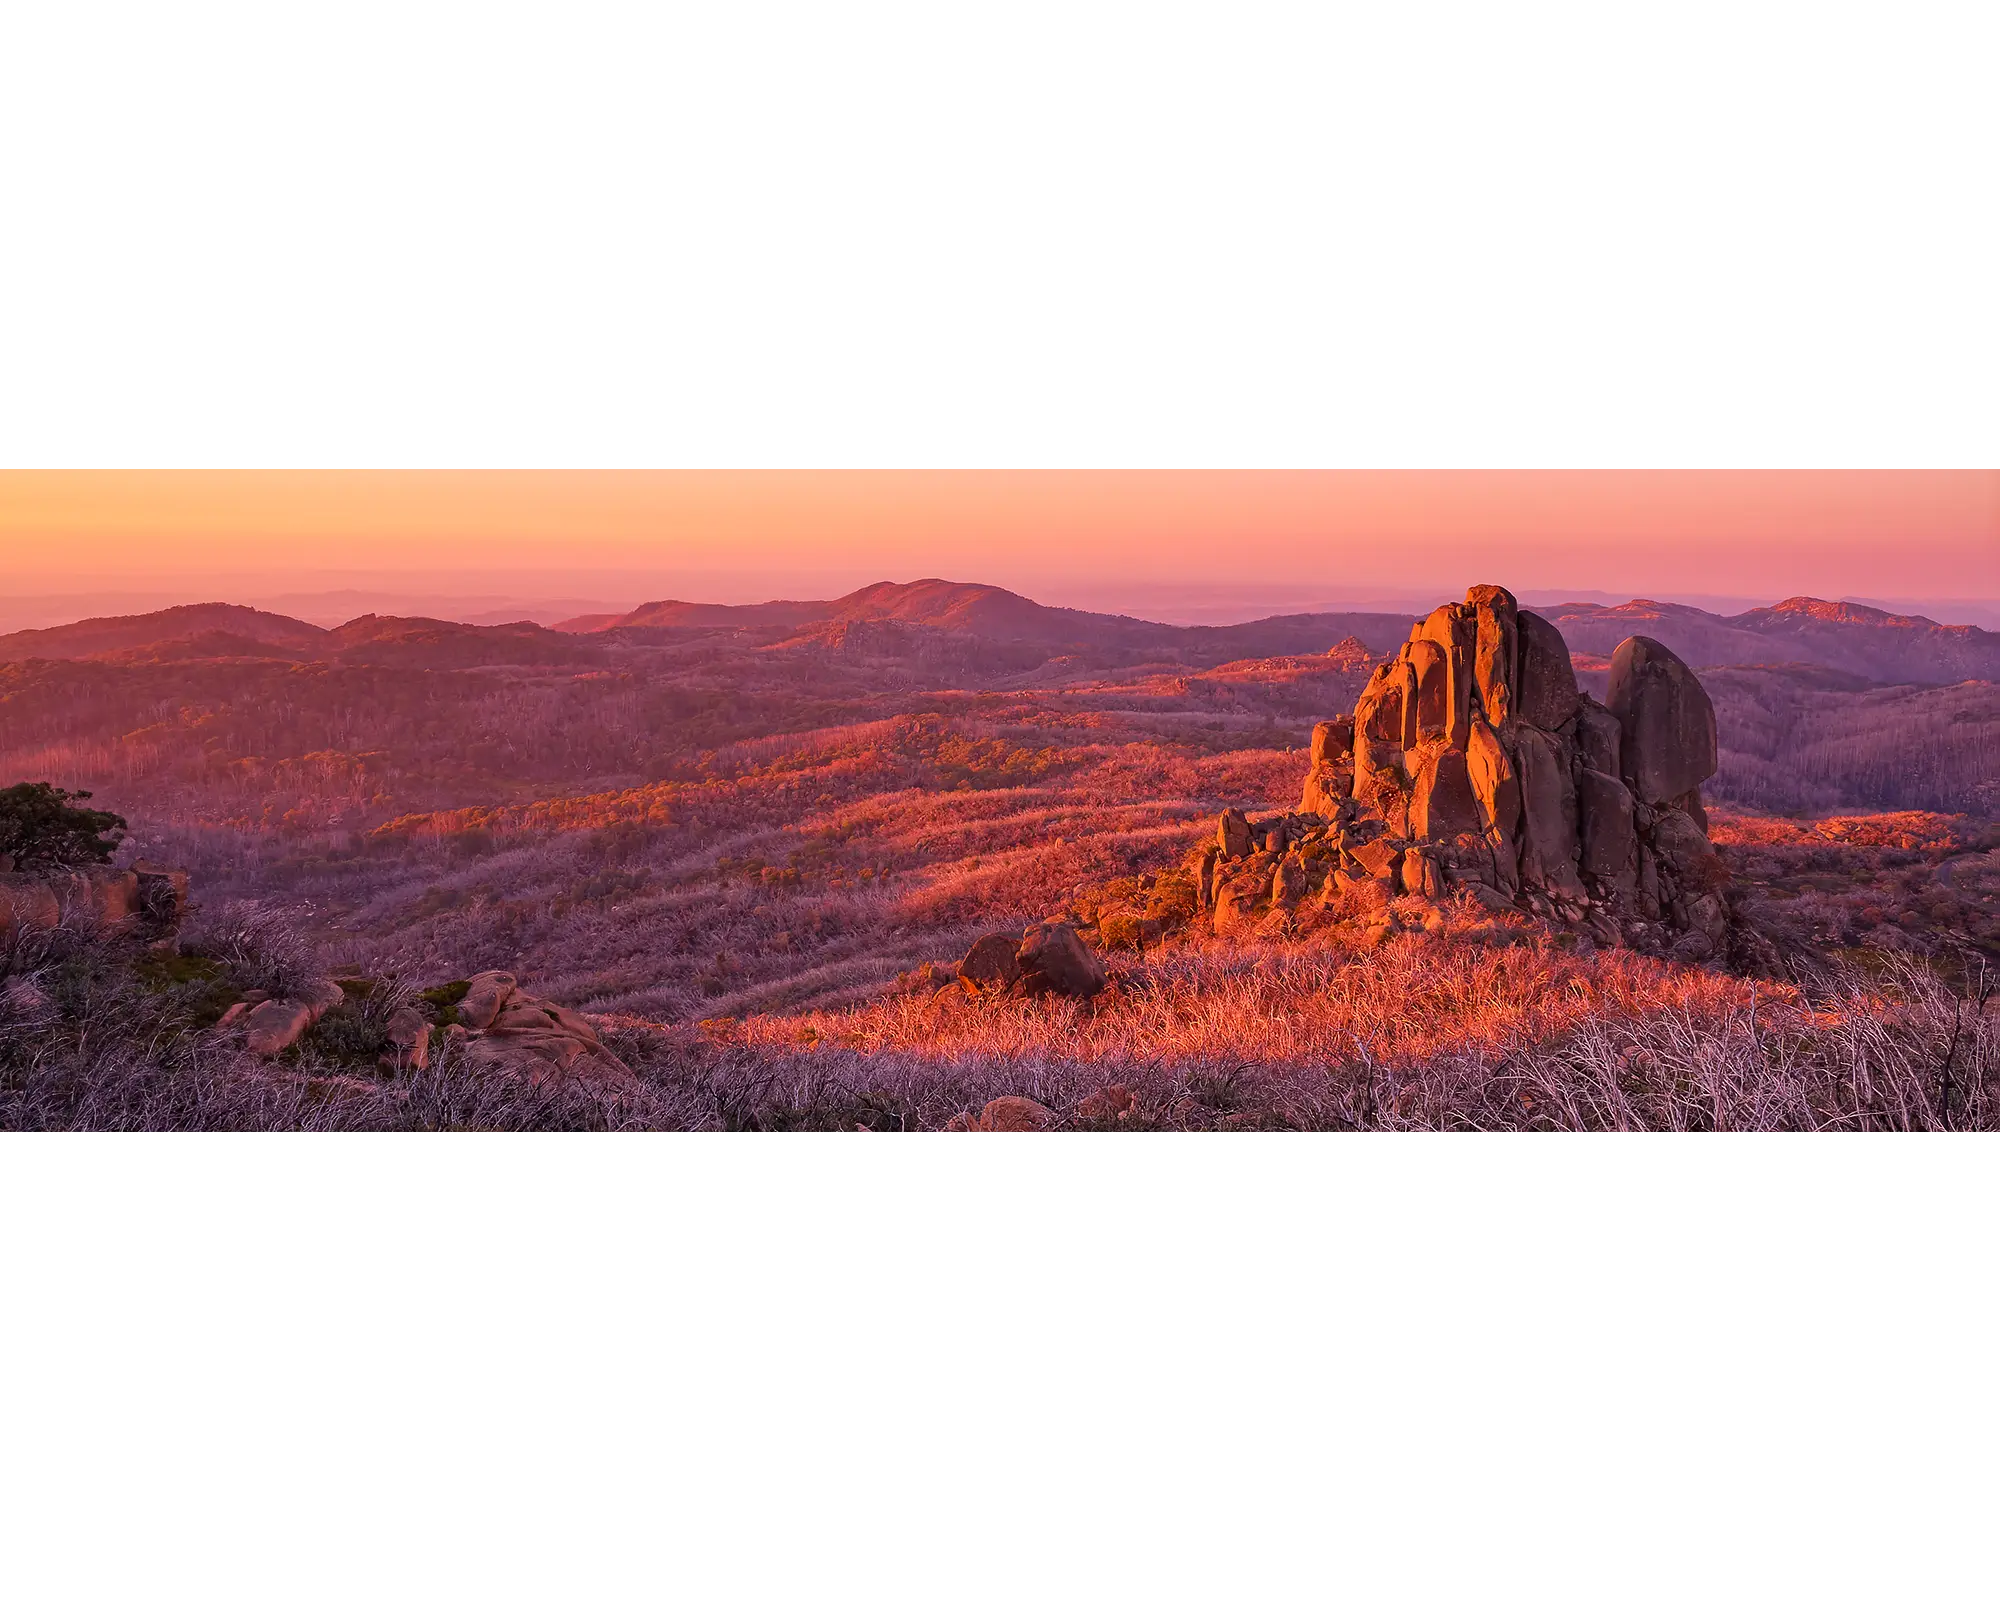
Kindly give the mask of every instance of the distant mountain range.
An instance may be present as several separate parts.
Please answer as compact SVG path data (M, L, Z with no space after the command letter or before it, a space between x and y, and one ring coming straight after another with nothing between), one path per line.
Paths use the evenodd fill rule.
M1733 616L1719 616L1688 606L1635 599L1617 607L1574 603L1544 609L1576 653L1608 657L1624 639L1638 633L1659 640L1693 666L1805 665L1827 667L1881 683L1941 683L2000 678L2000 635L1974 626L1940 624L1923 617L1902 616L1855 604L1800 597Z
M816 650L908 660L949 657L956 667L1015 673L1061 657L1101 666L1173 661L1202 667L1234 660L1323 653L1351 639L1378 653L1395 647L1415 618L1375 612L1310 612L1224 626L1180 626L1103 613L1045 606L1000 587L933 580L869 585L839 598L727 605L661 600L622 613L578 616L549 628L528 622L489 624L366 615L331 629L243 605L199 604L0 635L0 661L42 660L140 662L252 657L442 667L584 665L609 659L621 650L715 642L756 649ZM1682 604L1633 600L1617 606L1569 601L1542 607L1581 658L1605 657L1633 633L1654 637L1695 666L1803 665L1830 668L1878 683L1950 683L1968 679L2000 680L2000 632L1803 597L1727 617Z

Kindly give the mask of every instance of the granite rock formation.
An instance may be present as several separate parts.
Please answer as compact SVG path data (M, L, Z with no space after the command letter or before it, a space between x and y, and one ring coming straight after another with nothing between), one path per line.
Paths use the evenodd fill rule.
M1377 668L1350 715L1318 724L1299 811L1256 821L1229 811L1192 862L1202 907L1218 934L1255 934L1281 929L1308 899L1338 910L1346 899L1378 907L1385 893L1437 901L1463 894L1495 912L1523 912L1587 930L1597 940L1703 960L1726 953L1731 927L1699 790L1718 762L1714 710L1697 676L1663 644L1637 636L1618 647L1604 705L1579 691L1562 634L1497 586L1481 585L1417 623L1395 657Z
M170 945L176 936L188 901L188 873L142 860L127 868L92 865L46 875L0 870L0 941L20 931L53 929L66 920L85 922L106 938L139 938Z

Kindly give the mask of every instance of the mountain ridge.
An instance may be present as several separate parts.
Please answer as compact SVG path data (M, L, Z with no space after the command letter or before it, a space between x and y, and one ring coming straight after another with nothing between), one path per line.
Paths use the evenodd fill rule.
M1351 637L1377 652L1394 649L1416 618L1395 613L1359 611L1283 613L1234 624L1170 624L1120 614L1047 606L999 586L934 579L872 584L829 600L772 600L743 606L655 599L617 616L585 615L547 627L531 622L483 624L367 613L331 629L247 606L208 602L0 635L0 661L174 661L252 656L440 666L585 664L603 659L605 650L687 643L725 634L751 644L955 660L969 670L1016 671L1065 656L1096 665L1179 660L1191 665L1322 652ZM1579 600L1540 607L1579 657L1605 656L1632 633L1654 637L1697 668L1733 666L1808 666L1853 673L1875 682L1946 683L1977 679L2000 682L2000 633L1843 601L1796 596L1770 606L1725 616L1682 603L1636 598L1614 606ZM969 642L939 652L945 635Z

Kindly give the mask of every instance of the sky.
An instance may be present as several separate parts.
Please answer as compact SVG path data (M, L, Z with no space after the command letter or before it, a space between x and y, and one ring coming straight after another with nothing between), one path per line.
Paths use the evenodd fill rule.
M345 589L460 596L537 594L629 604L664 597L735 599L823 596L870 581L931 576L1004 584L1045 600L1144 613L1147 596L1223 592L1308 600L1454 590L1472 582L1636 596L1958 598L2000 597L2000 471L1648 471L20 471L0 472L0 550L17 596L165 593L226 598Z

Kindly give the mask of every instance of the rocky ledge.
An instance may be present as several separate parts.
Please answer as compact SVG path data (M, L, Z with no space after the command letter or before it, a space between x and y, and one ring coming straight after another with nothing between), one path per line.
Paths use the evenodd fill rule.
M337 1029L344 1043L350 1034L379 1040L375 1065L402 1072L443 1066L457 1072L517 1080L535 1086L575 1080L610 1089L633 1087L632 1073L603 1043L593 1024L581 1014L521 989L512 972L491 970L414 995L388 1012L378 1030ZM302 1041L323 1042L315 1027L366 1004L376 986L371 979L351 978L318 981L301 994L279 998L252 992L230 1008L215 1025L223 1030L239 1030L246 1048L258 1057L277 1058Z

